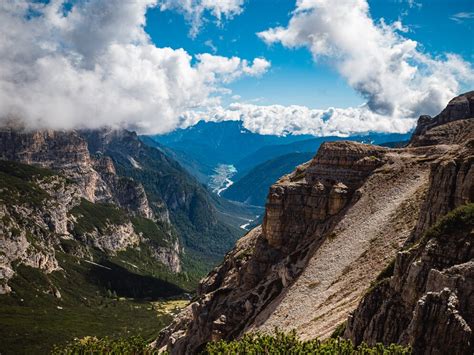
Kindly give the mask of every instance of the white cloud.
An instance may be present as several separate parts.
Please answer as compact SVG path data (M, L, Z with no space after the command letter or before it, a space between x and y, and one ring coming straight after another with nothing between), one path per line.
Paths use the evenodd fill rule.
M406 2L410 8L415 8L415 7L419 8L423 7L422 6L421 0L420 2L413 0L398 0L403 3L404 2Z
M327 136L331 135L346 136L371 132L382 132L407 133L414 125L416 120L412 119L394 118L372 112L366 106L346 109L330 108L325 110L313 109L298 105L287 106L275 105L263 106L241 103L233 103L227 108L216 106L211 108L207 111L189 111L183 114L182 128L196 124L200 120L220 122L229 120L242 121L245 128L257 133L269 135L306 134L317 136Z
M197 68L201 73L207 77L209 81L214 81L218 80L225 83L236 79L244 74L251 76L259 76L266 72L270 66L270 62L262 58L255 58L251 64L246 60L243 60L237 57L233 57L229 58L206 53L195 56L199 61Z
M207 40L204 42L204 46L205 45L210 48L213 53L216 53L217 52L217 48L214 44L212 40Z
M376 23L370 16L367 0L299 0L287 27L277 27L257 34L268 44L279 43L291 48L306 46L310 50L315 61L324 60L333 64L339 72L367 101L367 107L379 115L397 118L412 118L422 114L435 114L444 107L449 100L458 93L461 82L474 83L474 75L471 65L455 54L448 54L441 58L434 58L420 51L417 41L405 38L401 33L406 30L399 21L389 25L382 20Z
M126 1L116 0L101 1L97 0L81 1L74 5L71 10L65 11L63 0L53 0L46 4L18 0L14 2L0 1L0 117L0 122L14 118L21 118L27 127L36 128L45 127L59 129L111 126L127 128L149 133L165 132L173 129L180 124L180 117L183 112L194 108L219 104L219 94L230 92L221 85L243 76L257 76L263 74L270 64L265 59L257 58L251 62L235 57L229 58L205 54L198 55L194 60L184 49L158 48L153 45L144 30L146 9L157 4L157 0Z
M244 0L159 0L159 6L162 11L169 10L176 10L183 14L187 20L191 23L190 36L195 38L203 24L205 14L209 13L216 18L217 24L220 25L223 19L231 19L235 16L241 14L243 11Z
M474 12L460 12L451 16L450 19L458 23L463 23L467 21L472 20L474 19Z

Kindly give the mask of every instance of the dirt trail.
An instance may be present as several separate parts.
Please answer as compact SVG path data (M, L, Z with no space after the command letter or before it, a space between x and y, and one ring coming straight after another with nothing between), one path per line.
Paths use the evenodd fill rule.
M338 324L342 323L356 306L364 292L375 278L394 257L397 251L409 235L418 218L417 211L428 182L429 171L416 163L417 157L405 151L401 150L387 154L391 161L377 170L366 182L361 189L362 196L350 209L331 235L325 241L310 260L306 268L295 283L274 302L279 303L276 307L266 307L273 310L272 314L261 314L254 324L258 324L265 319L264 323L251 329L271 332L277 327L285 332L296 328L298 334L304 339L330 336Z

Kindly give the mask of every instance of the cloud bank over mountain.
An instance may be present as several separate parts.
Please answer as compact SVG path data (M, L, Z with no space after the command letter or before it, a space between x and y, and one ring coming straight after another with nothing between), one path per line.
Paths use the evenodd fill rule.
M461 83L474 83L474 73L470 64L457 55L448 52L441 57L433 57L423 52L419 43L404 36L409 31L399 20L389 25L382 19L376 23L371 17L367 0L298 0L287 26L272 28L257 34L261 39L270 45L279 43L288 48L307 47L311 52L315 62L334 65L337 71L367 102L359 107L316 109L294 105L290 106L274 105L261 106L247 103L234 102L227 107L211 106L204 110L187 111L183 114L181 127L192 125L201 120L212 121L241 120L246 128L255 133L280 135L293 134L311 134L317 136L339 135L344 136L374 132L406 133L415 126L417 117L422 114L437 114L450 99L459 93ZM416 2L409 2L410 7L419 6Z
M25 125L32 128L45 127L58 129L81 128L94 128L104 126L123 127L149 133L165 132L173 129L179 124L181 112L194 108L218 104L223 85L243 76L259 76L269 69L270 63L261 57L250 61L234 57L230 58L203 53L194 58L183 49L159 48L153 44L144 29L147 9L158 4L156 0L126 1L115 0L101 1L97 0L79 1L69 8L67 1L53 0L46 4L21 0L0 2L0 31L3 37L0 41L0 121L22 119ZM216 17L226 13L225 8L216 9Z
M188 111L183 116L183 128L194 124L202 119L215 122L231 120L239 120L243 122L244 127L253 132L268 135L307 134L318 136L347 136L372 132L406 133L414 126L417 120L413 119L392 117L378 114L365 107L347 108L311 109L307 107L295 105L290 106L274 105L263 106L243 103L233 103L226 108L219 106L213 107L205 111Z

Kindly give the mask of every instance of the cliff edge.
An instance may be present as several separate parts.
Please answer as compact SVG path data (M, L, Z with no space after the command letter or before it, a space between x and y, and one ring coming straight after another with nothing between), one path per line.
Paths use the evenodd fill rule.
M472 164L474 133L472 106L474 91L453 99L445 110L433 119L422 116L409 147L394 149L349 142L324 143L314 158L277 182L270 189L267 200L264 222L241 239L220 265L201 282L197 298L160 335L155 344L158 348L166 348L177 354L197 352L210 340L234 339L249 331L271 332L276 327L284 331L295 330L302 338L327 337L356 310L349 323L346 335L355 341L399 341L411 344L410 338L380 338L368 332L357 331L356 319L363 323L364 316L357 316L361 300L382 271L391 265L400 250L417 242L446 212L473 201L473 172ZM430 343L428 338L423 349L429 351Z

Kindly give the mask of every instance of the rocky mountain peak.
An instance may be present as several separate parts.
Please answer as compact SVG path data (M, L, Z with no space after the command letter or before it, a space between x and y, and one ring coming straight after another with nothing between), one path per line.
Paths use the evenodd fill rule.
M375 168L383 164L383 158L386 148L354 142L345 141L335 142L323 143L315 156L311 162L306 172L306 179L308 183L320 182L326 185L332 185L336 183L341 183L351 188L357 188L366 176L370 174Z
M158 338L156 345L177 354L194 352L210 340L237 338L247 332L257 331L272 332L276 327L284 331L294 330L304 339L329 336L358 306L361 299L383 270L391 267L393 259L397 256L396 270L407 267L406 260L398 251L413 244L448 211L474 200L472 100L473 93L468 93L451 101L447 108L435 118L422 116L410 147L393 149L351 142L324 143L314 158L277 182L269 190L263 224L248 233L225 258L223 262L202 281L197 298ZM415 321L412 328L405 328L411 321L397 322L397 314L412 314L413 304L425 304L416 312L418 321L429 316L431 322L443 323L446 319L438 308L451 309L453 316L465 302L468 285L455 297L455 288L436 294L404 290L403 282L394 284L389 294L383 289L361 304L350 322L346 336L357 342L396 341L413 345L424 331ZM431 346L438 332L445 332L440 326L423 335L424 343L416 343L420 353L447 348ZM426 275L418 269L414 260L410 290L414 290ZM466 350L467 327L460 327L450 333L455 339L463 339L460 349ZM396 300L392 309L384 308L384 298L393 296ZM412 303L399 302L397 297L408 297L410 292ZM453 279L437 283L443 287L456 283ZM456 281L471 274L458 272ZM370 322L374 313L381 323ZM457 265L463 261L455 260L446 267ZM381 325L385 319L390 319L390 324ZM464 318L456 324L461 325L468 321ZM408 307L401 310L400 305ZM451 247L458 250L454 243Z
M413 134L410 144L412 146L421 146L441 144L452 144L461 142L474 137L473 131L474 123L474 91L470 91L454 98L450 101L445 109L439 114L433 118L427 115L420 116L417 126Z

